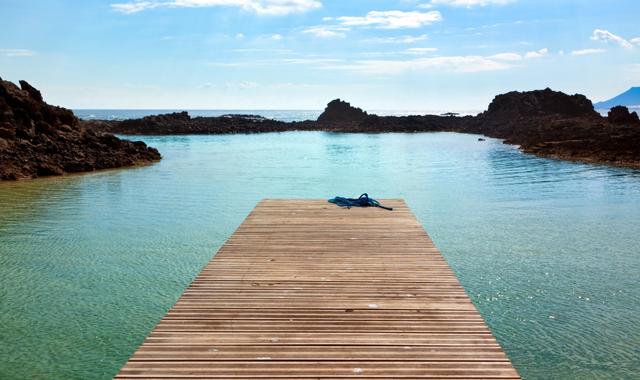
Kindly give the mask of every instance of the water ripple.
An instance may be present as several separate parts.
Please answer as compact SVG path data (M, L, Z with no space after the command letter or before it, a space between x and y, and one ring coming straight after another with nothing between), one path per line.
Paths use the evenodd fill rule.
M477 136L445 133L365 135L318 133L286 133L265 135L149 137L144 141L159 148L165 158L159 164L139 168L0 185L0 378L111 378L218 248L262 197L325 198L336 195L357 195L365 191L376 197L404 197L424 224L520 372L526 379L571 378L632 378L640 372L640 330L637 323L640 312L640 254L637 241L640 231L640 172L544 159L526 155L498 140L477 141Z

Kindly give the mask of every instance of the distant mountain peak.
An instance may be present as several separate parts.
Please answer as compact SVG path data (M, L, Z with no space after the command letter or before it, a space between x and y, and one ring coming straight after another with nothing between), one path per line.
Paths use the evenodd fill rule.
M608 100L600 102L594 104L594 107L598 109L609 109L616 106L640 107L640 86L633 86L626 91Z

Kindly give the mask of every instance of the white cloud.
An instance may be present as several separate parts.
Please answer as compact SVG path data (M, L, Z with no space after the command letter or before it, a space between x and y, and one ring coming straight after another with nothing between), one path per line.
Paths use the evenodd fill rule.
M271 39L276 40L282 40L283 38L283 36L279 34L273 34L271 37Z
M342 60L338 59L331 58L313 57L307 58L297 58L283 59L275 61L274 64L281 65L281 64L296 65L304 65L319 66L330 65L342 62Z
M408 44L426 40L428 39L428 34L423 34L421 35L406 35L394 37L380 37L363 40L364 42L383 43L404 44Z
M259 83L250 81L243 81L241 82L228 82L224 84L224 87L228 89L237 89L241 90L252 89L262 86ZM215 87L217 86L210 83L205 83L202 87L206 89Z
M0 49L0 55L2 55L8 57L28 57L36 55L36 52L26 49Z
M152 9L161 6L159 3L155 3L148 1L137 1L129 3L117 3L111 4L112 9L119 12L126 14L130 14L139 12L148 9Z
M267 67L277 66L278 67L285 65L303 65L313 67L324 67L330 65L335 65L344 62L339 59L319 57L320 56L307 56L300 58L263 59L257 59L234 61L229 62L219 61L212 61L206 62L207 65L213 67L236 68Z
M635 45L640 45L640 37L635 37L630 40L631 43Z
M488 57L488 58L497 60L502 61L518 61L523 59L522 55L517 53L499 53Z
M392 51L361 53L361 55L371 56L392 57L388 58L377 58L354 60L346 60L314 55L309 55L298 58L270 59L233 62L209 62L209 65L231 68L236 67L278 66L289 65L300 65L315 69L347 71L367 75L395 75L407 72L448 72L469 73L504 70L519 66L528 61L527 58L535 58L548 54L547 48L525 54L521 54L510 52L496 54L488 56L473 55L451 56L435 56L426 54L436 52L438 48L428 47L417 47L399 51ZM425 55L421 57L409 57L412 55Z
M322 7L322 3L318 0L173 0L169 1L156 0L150 1L134 0L128 2L110 4L113 10L126 14L131 14L154 8L195 8L204 7L227 6L238 7L251 12L262 15L282 15L305 12Z
M410 71L448 71L468 73L477 72L502 70L509 69L511 66L506 63L480 56L442 56L440 57L431 57L406 60L365 60L343 65L328 66L325 68L346 70L364 74L371 74L392 75L399 74Z
M245 37L243 33L237 33L235 37L238 39L241 39Z
M244 81L237 84L237 87L243 89L247 89L256 88L260 86L260 84L255 82L245 81Z
M407 12L395 10L389 11L370 11L364 16L342 16L335 19L343 26L369 26L382 29L390 29L417 28L437 22L442 21L442 17L441 13L437 11L423 12L413 11Z
M591 40L598 41L602 41L607 43L611 42L616 44L626 49L630 49L633 47L632 43L621 37L612 33L607 30L601 29L595 29L591 37L590 36Z
M457 7L465 7L470 8L476 6L501 5L505 5L513 2L516 0L433 0L429 3L419 5L420 8L431 8L434 6L441 5Z
M411 48L407 49L407 52L410 54L425 54L437 51L438 50L437 48L429 47L420 47L416 48Z
M544 48L537 51L532 51L528 52L525 54L525 58L541 58L547 55L548 53L548 49L546 48Z
M574 56L581 56L586 55L597 54L606 52L606 50L604 49L582 49L580 50L575 50L571 52L571 55Z
M302 31L302 33L314 35L315 37L324 38L337 38L335 37L341 38L346 36L346 32L351 29L343 27L335 26L317 26L315 27L311 27L306 29Z

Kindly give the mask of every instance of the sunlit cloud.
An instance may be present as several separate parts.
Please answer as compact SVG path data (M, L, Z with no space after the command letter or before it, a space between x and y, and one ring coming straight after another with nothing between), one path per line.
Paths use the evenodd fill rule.
M238 7L247 11L262 15L284 15L305 12L321 8L323 4L317 0L183 0L161 1L153 1L136 0L127 2L111 4L111 8L121 13L128 14L136 13L151 9L160 8L198 8L222 6L233 7Z
M591 40L597 41L601 41L607 43L613 43L618 45L626 49L633 49L633 44L622 37L614 34L607 30L601 29L595 29L592 34ZM631 40L634 41L638 41L638 37Z
M582 49L580 50L575 50L571 52L572 57L573 56L582 56L587 55L598 54L606 52L606 50L604 49Z
M419 28L443 20L441 13L437 11L424 12L412 11L407 12L396 10L388 11L370 11L364 16L344 16L336 18L340 25L350 27L371 27L383 29Z
M462 7L471 8L477 6L500 5L505 5L513 2L516 0L432 0L431 2L419 5L418 7L427 9L436 6L440 5L456 7Z
M320 26L310 27L303 30L301 33L310 34L316 37L323 38L342 38L346 36L346 32L351 29L345 27L335 26L327 25L329 26Z
M407 49L407 53L412 54L416 54L418 55L432 53L438 51L438 49L433 47L418 47L416 48L411 48Z
M428 34L422 34L420 35L408 35L389 37L379 37L371 38L363 40L363 42L381 43L390 44L409 44L426 40L428 39Z
M497 60L502 61L518 61L523 59L523 55L516 53L499 53L488 57L488 58Z
M532 51L528 52L525 54L525 58L541 58L546 56L547 55L548 55L549 50L546 48L544 48L537 51Z
M438 57L433 57L419 58L407 60L364 60L342 65L326 66L327 69L347 70L361 74L374 75L395 75L407 72L428 72L445 71L465 73L488 71L504 70L508 69L512 66L506 63L480 56L442 56Z
M25 49L0 49L0 54L1 56L12 57L30 57L36 55L36 52L31 50Z

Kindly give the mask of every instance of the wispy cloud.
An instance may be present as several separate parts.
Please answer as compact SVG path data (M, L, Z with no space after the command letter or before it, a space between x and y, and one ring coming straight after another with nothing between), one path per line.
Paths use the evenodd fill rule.
M341 64L343 62L341 59L312 56L305 56L307 57L295 58L261 59L244 60L236 61L212 61L206 62L206 65L214 67L237 68L262 67L268 67L275 66L279 67L285 65L302 65L316 68L319 67L325 67L331 65Z
M164 1L156 0L152 1L140 0L135 0L127 2L110 4L113 10L126 14L131 14L140 12L145 10L159 8L197 8L223 6L238 7L247 11L262 15L285 15L295 13L300 13L321 8L323 4L318 0L180 0Z
M412 54L416 54L420 55L422 54L426 54L438 51L438 49L433 47L418 47L414 48L411 48L407 49L407 53Z
M527 59L532 59L541 58L547 56L549 52L548 48L543 48L536 51L530 51L523 54L518 53L514 52L506 52L496 54L486 57L493 60L502 61L512 62L521 61Z
M36 52L31 50L25 49L0 49L0 55L2 55L8 57L30 57L36 55Z
M582 56L587 55L598 54L606 52L606 50L604 49L582 49L580 50L575 50L571 52L572 57L573 56Z
M305 65L321 66L330 64L334 64L342 62L342 60L333 58L313 57L309 57L307 58L297 58L281 59L274 63L279 64Z
M543 48L536 51L530 51L523 54L518 53L514 52L506 52L496 54L486 57L493 60L502 61L512 62L521 61L527 59L532 59L541 58L547 56L549 52L548 48Z
M346 36L346 32L350 30L350 28L331 25L321 26L310 27L303 30L301 33L310 34L316 37L323 38L341 38Z
M391 37L379 37L362 40L364 42L380 43L399 44L409 44L421 41L428 40L428 34L422 34L420 35L407 35Z
M470 55L452 56L440 56L428 57L405 60L364 60L336 65L327 65L322 68L346 70L363 74L380 75L395 75L407 72L449 72L468 73L505 70L512 68L518 62L542 57L548 55L548 49L544 48L537 51L533 51L522 54L511 52L500 53L489 56ZM418 52L422 53L433 52L435 48L416 48L405 51L410 54Z
M238 48L230 50L237 53L268 53L279 54L283 55L296 54L293 50L289 49L275 48Z
M298 58L269 59L231 62L208 62L208 65L228 68L237 67L252 67L297 65L306 66L313 69L347 71L367 75L395 75L407 72L447 72L468 73L503 70L509 69L530 60L547 55L548 49L541 49L537 51L520 54L512 52L501 53L488 56L473 55L441 56L434 55L407 59L412 55L425 55L437 52L438 48L428 47L416 47L401 51L387 52L389 51L360 53L369 56L392 56L398 59L377 59L347 60L335 58L311 55ZM406 58L399 59L402 55Z
M502 70L508 69L512 66L506 63L480 56L442 56L438 57L430 57L405 60L364 60L342 65L330 66L326 68L332 69L347 70L361 74L376 75L395 75L413 71L431 72L440 71L446 71L466 73Z
M431 2L419 5L420 8L431 8L435 6L442 5L456 7L464 7L471 8L475 6L501 5L509 4L514 2L516 0L432 0Z
M595 29L592 34L591 40L598 41L602 41L606 43L613 43L618 45L626 49L633 49L633 43L620 36L617 35L607 30L601 29ZM640 37L637 37L630 40L637 44L640 43Z
M226 83L226 86L230 88L247 89L251 89L256 88L260 86L260 84L256 82L246 81L241 81L243 82L235 83Z
M371 11L363 16L324 17L322 21L329 22L325 25L312 26L302 30L302 33L309 34L321 38L327 38L346 37L346 33L353 28L361 27L365 28L388 29L404 29L417 28L437 22L442 21L442 16L439 11L423 12L413 11L407 12L396 10L388 11ZM428 39L426 34L414 36L409 35L393 37L380 37L367 39L362 41L368 42L383 43L411 43Z
M501 61L519 61L523 59L522 55L517 53L513 53L507 52L509 53L500 53L489 56L488 58Z
M546 48L544 48L537 51L532 51L528 52L525 54L525 58L540 58L544 57L548 54L549 50Z
M383 29L419 28L423 26L438 22L443 20L441 13L437 11L422 12L416 11L410 11L408 12L396 10L388 11L370 11L364 16L344 16L336 18L340 25L350 27L371 27Z

